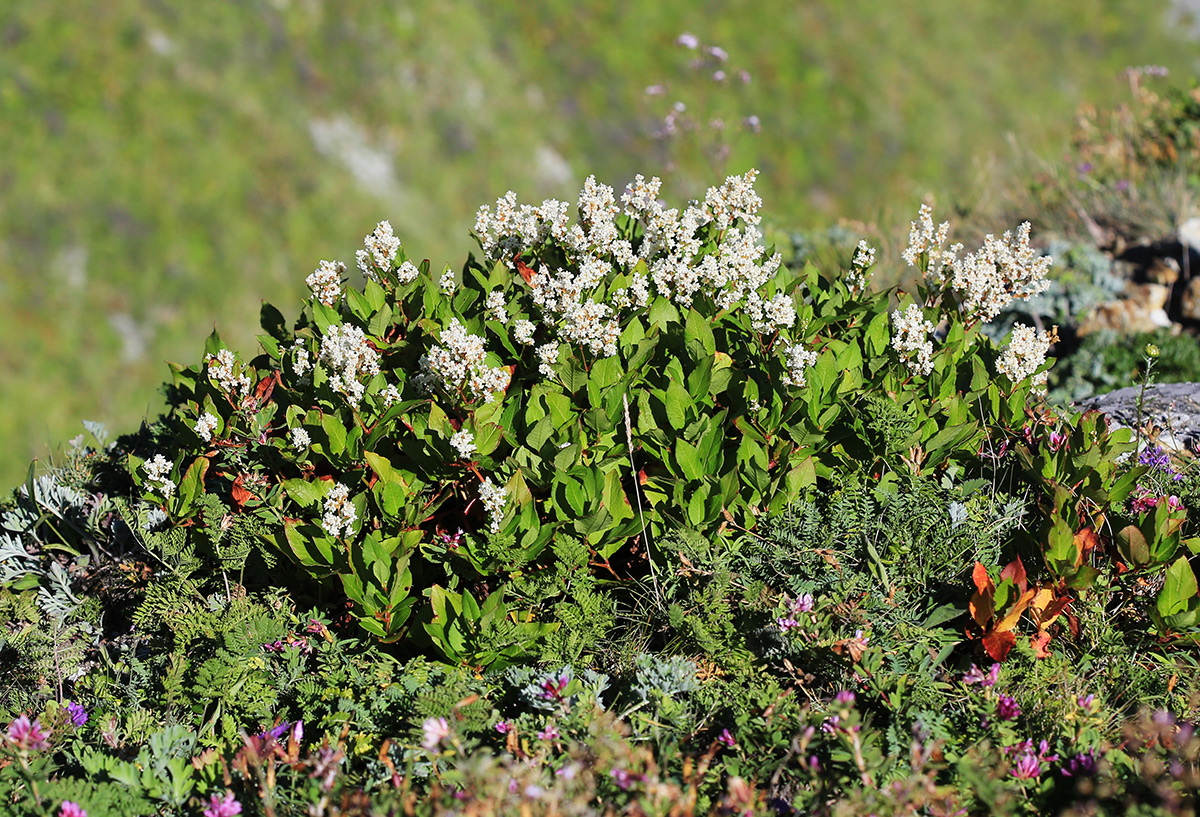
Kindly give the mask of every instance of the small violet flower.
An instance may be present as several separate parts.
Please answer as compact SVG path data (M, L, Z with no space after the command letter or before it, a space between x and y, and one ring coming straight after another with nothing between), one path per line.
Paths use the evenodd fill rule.
M1011 772L1014 777L1018 779L1025 780L1036 778L1041 775L1041 767L1037 756L1030 753L1026 753L1021 755L1017 760Z
M718 737L717 741L729 748L737 748L737 743L729 729L725 728Z
M68 713L70 721L74 726L79 727L83 726L88 720L88 715L84 706L74 701L68 701L66 704L66 709Z
M501 720L495 726L496 731L500 734L508 734L513 728L509 722Z
M853 706L855 702L855 695L852 691L843 690L836 693L834 700L838 703L845 705Z
M537 737L542 740L558 740L561 736L559 731L554 724L550 724L542 730L538 732Z
M994 663L987 673L983 673L981 669L972 663L970 670L963 677L962 682L968 685L979 684L986 688L992 687L997 682L1000 667L1000 663Z
M1097 758L1094 749L1074 756L1068 759L1060 771L1061 775L1065 777L1090 777L1095 775L1097 771Z
M623 790L628 790L635 783L643 779L641 775L631 773L624 769L613 769L610 774L617 786Z
M59 817L87 817L87 811L78 804L71 801L63 801L60 807Z

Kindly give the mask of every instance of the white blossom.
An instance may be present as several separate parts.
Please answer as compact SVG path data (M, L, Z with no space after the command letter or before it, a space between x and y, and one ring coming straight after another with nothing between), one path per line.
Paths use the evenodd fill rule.
M439 286L443 293L447 295L451 295L455 292L457 285L454 269L448 266L444 269L439 281Z
M461 392L467 400L483 399L488 404L508 387L511 375L507 369L487 366L484 338L468 333L456 317L450 323L440 334L440 343L434 345L421 360L422 369L433 378L433 382L450 392Z
M1007 376L1010 381L1015 384L1034 374L1045 362L1047 353L1051 342L1051 335L1045 332L1038 332L1032 327L1018 323L1013 326L1008 345L997 361L996 366L999 373ZM1035 388L1045 385L1048 372L1043 372L1034 376L1032 384Z
M857 245L851 264L851 269L844 275L846 284L849 288L856 291L864 289L869 278L869 272L875 262L876 250L863 239Z
M370 377L379 373L380 354L370 345L364 332L359 328L350 324L332 325L321 341L320 361L330 372L330 387L343 394L351 403L358 403L362 399L366 386L362 381L362 377Z
M523 345L532 345L534 342L533 338L535 330L535 324L528 320L520 319L515 322L513 329L513 336L516 341Z
M725 230L738 220L749 226L757 225L761 220L757 213L763 202L754 189L754 183L759 171L752 169L742 176L729 176L721 187L708 189L705 199L705 208L716 224L719 230Z
M380 283L380 272L390 272L401 245L400 240L394 236L392 227L387 220L378 223L374 231L364 238L365 250L356 251L357 266L366 277Z
M300 427L294 427L290 429L291 445L297 451L302 452L308 448L311 444L310 436L304 428Z
M310 355L304 341L297 339L292 348L294 354L293 367L297 375L303 378L312 370L312 364Z
M208 376L216 381L223 392L237 392L243 395L248 394L250 385L249 378L239 371L240 367L233 352L227 349L221 349L214 355L208 355L206 359Z
M205 412L199 417L197 422L194 427L195 432L206 442L210 442L213 434L218 425L218 418L209 412Z
M385 408L389 408L400 401L401 396L397 388L394 384L389 384L382 390L381 395Z
M902 256L909 266L919 267L923 255L925 259L924 275L928 279L940 284L945 278L945 271L954 265L958 254L962 249L962 244L955 244L946 249L942 249L942 245L946 242L950 227L949 222L942 222L935 230L932 218L932 208L926 204L922 204L919 211L918 221L911 222L909 243Z
M507 499L505 491L503 487L495 485L489 477L484 477L479 489L479 495L489 516L489 529L494 533L499 531L502 520Z
M322 260L316 270L307 277L305 282L316 299L326 306L336 306L340 301L342 294L342 278L347 268L340 262L334 262Z
M815 364L819 355L813 350L809 350L798 344L792 344L785 342L783 348L786 371L782 379L783 383L798 388L803 387L806 383L806 370Z
M780 329L792 327L796 321L796 315L792 298L783 293L777 293L771 300L764 300L757 292L751 291L746 298L745 309L751 319L753 331L761 333L770 333Z
M336 538L348 536L352 533L353 525L357 518L356 508L349 498L349 492L348 487L340 483L335 483L324 498L324 512L322 522L322 526L328 535Z
M492 319L501 323L507 323L508 319L504 294L502 291L497 289L490 292L487 297L485 302L485 306Z
M923 312L917 304L910 304L904 313L894 309L892 314L893 330L892 347L915 375L928 376L933 370L932 354L933 350L932 342L927 336L934 331L934 325L924 318Z
M419 268L410 261L405 260L396 271L397 283L402 286L410 284L418 278L419 274Z
M150 488L158 493L166 499L170 499L175 493L176 485L168 476L172 471L174 465L159 453L143 463L143 468L146 473Z
M554 376L553 365L557 363L559 352L559 345L555 342L548 342L536 348L536 354L540 362L539 367L539 371L544 377L549 378Z
M465 430L460 430L451 437L450 444L454 448L462 459L470 459L471 455L476 452L476 448L473 434L469 431Z
M986 236L982 248L953 263L953 276L951 284L968 316L987 322L992 320L1015 299L1026 299L1046 291L1051 285L1046 276L1054 260L1048 256L1040 256L1029 244L1031 225L1026 222L1019 226L1015 237L1007 230L999 241L991 235Z

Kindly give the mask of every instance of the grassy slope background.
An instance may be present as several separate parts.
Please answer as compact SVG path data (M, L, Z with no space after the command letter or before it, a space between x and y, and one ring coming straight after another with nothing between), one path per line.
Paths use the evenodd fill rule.
M1167 29L1165 6L1133 0L989 3L937 0L916 4L823 0L801 4L660 2L625 6L569 0L406 2L283 0L221 4L131 0L82 5L61 0L9 0L0 11L0 379L0 481L12 485L32 458L80 430L79 419L97 419L123 431L157 410L165 358L192 362L214 323L233 347L252 352L259 300L271 300L290 315L308 273L322 257L350 260L359 240L379 219L389 218L413 255L458 264L468 249L474 210L512 187L524 199L573 196L588 171L619 186L637 172L668 175L668 196L675 201L702 190L718 176L689 140L668 150L648 136L670 102L681 98L700 119L759 116L763 132L731 136L728 171L758 166L769 215L788 228L825 224L849 214L897 232L926 192L971 207L988 195L984 170L1011 130L1037 151L1058 152L1079 101L1111 102L1124 94L1116 75L1127 65L1154 62L1188 76L1195 47ZM749 85L725 88L688 72L689 53L672 44L682 30L723 48L753 77ZM665 82L669 96L647 99L645 87Z

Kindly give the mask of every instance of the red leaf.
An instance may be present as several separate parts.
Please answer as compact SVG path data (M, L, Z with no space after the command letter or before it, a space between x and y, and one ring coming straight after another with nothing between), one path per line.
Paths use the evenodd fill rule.
M997 662L1003 662L1011 649L1015 645L1016 637L1012 631L1004 631L1002 632L991 632L984 636L983 645L988 654Z
M515 255L513 260L514 260L518 272L528 285L530 282L535 273L535 271L527 265L521 259L519 255Z
M1007 565L1001 572L1001 579L1012 579L1020 592L1024 593L1027 587L1027 578L1025 569L1019 555L1017 559Z
M1034 653L1037 658L1042 659L1049 657L1051 654L1047 648L1051 638L1048 632L1042 630L1031 638L1031 643Z
M986 594L995 589L986 568L981 563L977 561L973 569L972 578L980 594Z

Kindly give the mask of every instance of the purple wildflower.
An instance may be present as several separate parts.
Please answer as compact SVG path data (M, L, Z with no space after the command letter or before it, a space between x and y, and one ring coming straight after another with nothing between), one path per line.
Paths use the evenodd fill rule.
M688 32L684 32L677 38L676 43L679 45L694 51L699 45L699 41L696 36Z
M1015 778L1024 780L1036 778L1041 775L1041 767L1037 756L1030 753L1026 753L1021 755L1017 760L1011 772Z
M542 740L558 740L561 736L559 730L552 723L538 733L537 737Z
M1021 711L1019 706L1013 697L1002 693L999 697L997 708L997 715L1002 720L1014 720L1020 715Z
M737 743L729 729L725 727L716 740L729 748L737 748Z
M496 731L501 734L505 734L509 733L513 729L512 724L503 720L498 722L495 726Z
M1090 777L1095 775L1097 771L1097 758L1094 750L1089 750L1084 753L1078 754L1068 759L1060 771L1063 777Z
M962 682L968 685L979 684L986 688L994 686L997 681L1000 667L1000 663L994 663L986 674L976 665L972 664L970 669L963 675Z
M63 801L60 807L59 817L87 817L87 811L76 803L71 801Z
M1154 469L1174 473L1171 463L1169 455L1164 449L1156 445L1145 448L1139 456L1138 461L1141 465L1149 466Z
M847 690L843 690L836 693L834 700L838 703L845 705L853 706L855 702L855 694L852 692Z
M631 773L624 769L613 769L610 774L617 786L623 790L628 790L635 783L644 779L641 775Z
M82 727L88 720L88 715L84 706L74 701L68 701L66 704L66 709L68 713L70 721L75 727Z
M7 741L15 746L20 751L42 751L49 748L48 736L43 732L39 721L35 719L31 722L27 715L21 715L10 723L7 732Z
M805 612L810 612L814 606L814 596L810 593L804 593L799 596L789 604L792 613L797 614Z
M242 812L242 805L235 798L233 792L227 790L223 798L215 793L211 795L209 806L202 812L205 817L234 817Z
M795 618L787 617L779 617L776 621L777 625L782 632L786 633L795 628L800 627L799 623Z

